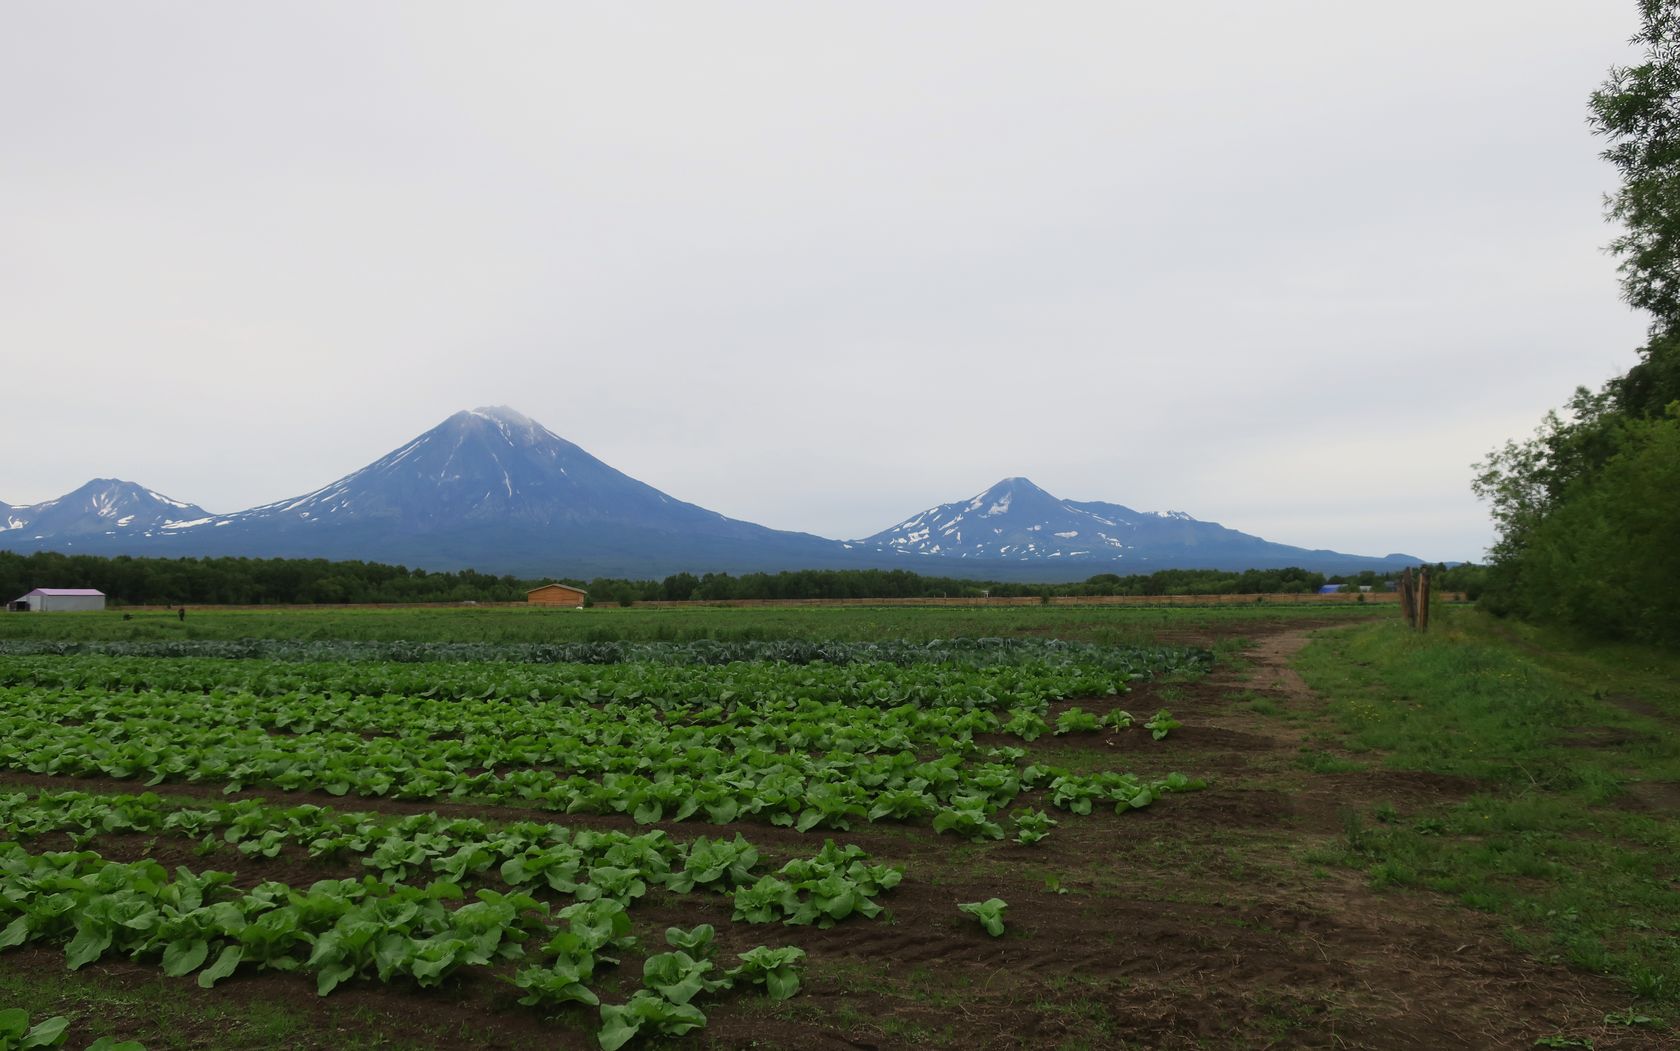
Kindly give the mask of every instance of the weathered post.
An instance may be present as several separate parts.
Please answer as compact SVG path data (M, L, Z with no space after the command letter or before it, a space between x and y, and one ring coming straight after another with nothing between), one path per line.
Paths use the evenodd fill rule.
M1419 591L1417 601L1417 628L1421 631L1427 631L1429 623L1429 605L1431 585L1429 568L1426 566L1421 569L1419 579Z
M1416 627L1416 610L1412 571L1408 566L1402 574L1399 582L1400 600L1403 615L1410 626Z

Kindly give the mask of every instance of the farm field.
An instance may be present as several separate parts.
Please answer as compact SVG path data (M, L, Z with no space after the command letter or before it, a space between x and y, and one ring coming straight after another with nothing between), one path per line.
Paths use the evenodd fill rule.
M739 609L708 607L661 609L603 607L581 610L520 607L396 609L239 609L193 608L184 622L168 611L135 612L126 622L119 612L58 617L0 616L0 640L81 641L245 639L524 643L796 639L858 641L1035 636L1114 644L1149 644L1162 634L1196 633L1197 638L1238 636L1248 624L1333 623L1394 615L1392 608L1361 604L1301 608L1261 603L1242 607L1081 608L1077 607L871 607Z
M1655 651L1594 649L1452 609L1430 637L1409 636L1384 608L1255 609L1008 609L191 611L188 618L111 614L0 617L0 1008L68 1018L71 1048L105 1035L155 1048L704 1047L1672 1047L1680 983L1680 661Z

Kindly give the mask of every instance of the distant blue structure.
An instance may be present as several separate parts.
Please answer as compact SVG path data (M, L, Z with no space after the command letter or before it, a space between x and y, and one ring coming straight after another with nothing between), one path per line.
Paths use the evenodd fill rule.
M1346 585L1342 584L1324 584L1318 589L1318 593L1323 594L1330 594L1342 592Z

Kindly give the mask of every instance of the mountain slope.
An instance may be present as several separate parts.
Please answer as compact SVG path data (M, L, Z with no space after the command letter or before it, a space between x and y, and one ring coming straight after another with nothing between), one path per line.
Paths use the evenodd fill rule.
M734 519L672 497L626 475L511 409L500 407L462 411L371 464L309 493L218 518L209 516L136 535L76 538L78 551L162 555L234 555L377 560L430 569L468 568L524 575L664 575L682 570L739 572L790 567L836 567L854 564L843 544L805 534L779 531ZM50 537L31 547L58 547Z
M0 543L16 539L79 538L137 536L153 531L179 528L183 523L209 519L209 513L196 505L180 502L129 481L107 478L91 480L63 497L33 505L22 506L0 505Z
M609 523L675 529L688 528L745 537L763 529L675 499L616 470L512 409L497 407L463 411L372 464L311 493L230 516L238 526L302 527L336 520L381 522L406 533L439 531L478 523L546 527L585 523Z
M1146 572L1163 568L1248 569L1292 566L1339 571L1417 564L1417 559L1399 554L1375 558L1277 544L1178 512L1141 512L1114 503L1066 501L1054 496L1023 477L1007 478L968 500L934 506L870 537L852 542L861 551L918 557L910 567L926 572L947 572L943 564L955 561L980 574L993 571L1017 578L1025 565L1066 580L1100 572Z

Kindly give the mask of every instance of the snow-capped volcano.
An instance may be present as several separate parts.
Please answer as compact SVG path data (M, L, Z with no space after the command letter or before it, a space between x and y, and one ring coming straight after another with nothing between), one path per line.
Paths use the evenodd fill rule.
M485 407L461 412L369 465L308 494L250 509L230 517L239 525L312 526L339 521L378 521L405 532L437 530L474 523L519 524L538 526L601 521L642 524L727 526L732 519L674 499L614 469L524 415L505 407Z
M11 534L1 539L21 538L119 536L141 535L154 530L177 528L182 523L209 518L208 512L195 505L175 500L132 482L118 479L104 478L91 480L63 497L33 505L15 506L0 504L0 534Z
M1024 477L1010 477L967 500L934 506L870 537L851 542L859 550L919 556L913 566L923 572L943 572L939 565L949 560L1004 565L1023 563L1088 565L1091 571L1143 572L1166 567L1246 568L1370 564L1399 559L1398 565L1416 561L1403 555L1374 559L1278 544L1176 511L1144 512L1114 503L1061 500Z
M306 494L213 518L195 507L178 513L193 517L97 548L101 552L153 555L235 555L369 560L440 569L467 568L528 575L663 575L683 570L738 572L787 567L832 568L852 562L843 544L805 534L774 530L735 519L674 498L619 471L514 410L496 406L459 412L365 467ZM21 549L53 546L49 537L42 543L1 544ZM90 540L76 543L77 550L96 551Z

